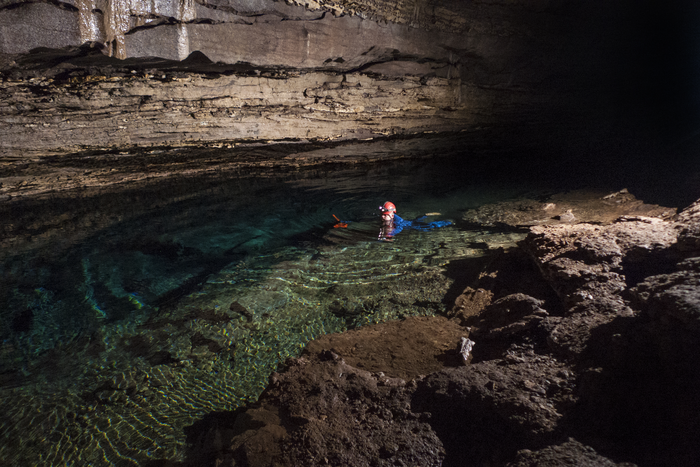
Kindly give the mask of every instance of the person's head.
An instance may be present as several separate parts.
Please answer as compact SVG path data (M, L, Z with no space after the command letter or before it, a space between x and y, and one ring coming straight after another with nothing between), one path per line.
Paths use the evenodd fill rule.
M383 223L387 223L393 220L396 209L395 205L388 201L383 204L379 209L382 211L381 216Z
M392 202L388 201L384 203L384 205L379 209L385 212L390 212L395 213L396 211L396 207Z
M392 218L395 213L396 213L396 209L395 205L391 202L388 201L384 203L384 205L379 208L382 212L382 217L386 214L390 214Z

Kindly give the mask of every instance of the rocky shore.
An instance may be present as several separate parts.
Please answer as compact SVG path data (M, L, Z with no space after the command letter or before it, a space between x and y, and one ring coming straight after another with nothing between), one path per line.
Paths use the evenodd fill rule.
M646 205L624 191L603 198L585 199L571 195L548 203L487 207L464 214L468 222L497 223L504 228L530 228L526 237L514 247L499 251L485 267L473 270L473 277L446 317L415 317L324 336L309 343L301 357L288 360L281 371L270 376L269 385L256 404L235 412L211 414L190 428L187 466L380 465L433 466L483 465L690 466L700 463L698 410L700 306L700 201L681 211ZM458 352L463 337L475 343L467 361Z

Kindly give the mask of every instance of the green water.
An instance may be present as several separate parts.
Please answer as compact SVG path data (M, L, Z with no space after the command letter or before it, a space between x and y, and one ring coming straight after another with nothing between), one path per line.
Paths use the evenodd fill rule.
M567 181L534 181L525 174L498 175L459 169L452 160L437 159L352 168L338 167L273 177L231 176L160 182L112 193L94 193L16 205L5 220L0 287L1 318L0 381L0 457L6 465L50 465L136 466L155 459L182 459L186 448L186 428L211 412L231 411L258 398L270 373L289 357L297 356L307 342L320 335L405 316L444 314L457 284L448 271L449 264L485 256L522 238L522 234L470 228L459 221L464 210L519 196L542 196L560 189ZM392 243L376 241L380 226L378 206L391 199L406 220L436 212L427 220L450 220L452 225L426 232L405 229ZM334 215L349 225L336 229Z

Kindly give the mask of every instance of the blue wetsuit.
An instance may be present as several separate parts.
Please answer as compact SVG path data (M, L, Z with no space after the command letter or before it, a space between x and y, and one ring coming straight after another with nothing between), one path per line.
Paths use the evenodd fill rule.
M393 222L394 226L394 229L391 234L393 237L399 233L404 229L408 229L408 228L421 231L428 231L437 228L447 226L453 224L449 221L436 221L428 223L424 223L420 222L428 216L423 216L411 221L405 220L396 214L394 214Z

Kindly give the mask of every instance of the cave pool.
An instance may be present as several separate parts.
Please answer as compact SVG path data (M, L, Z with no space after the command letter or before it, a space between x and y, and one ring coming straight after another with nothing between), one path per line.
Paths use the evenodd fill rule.
M456 280L458 266L518 241L524 233L470 226L460 220L465 211L485 204L523 196L541 200L558 191L591 186L591 181L543 173L533 178L531 166L503 172L496 163L476 168L448 157L376 163L372 165L338 165L274 174L224 174L184 177L107 190L15 202L4 211L0 278L0 457L7 466L137 466L158 459L182 460L193 425L209 413L230 411L257 399L271 373L288 358L298 356L305 343L319 335L406 316L443 314L464 285ZM380 204L393 200L401 216L409 220L433 212L427 220L450 220L452 225L429 231L405 230L391 242L378 242ZM597 189L619 190L621 181L597 180ZM629 187L638 198L657 203L664 201Z

